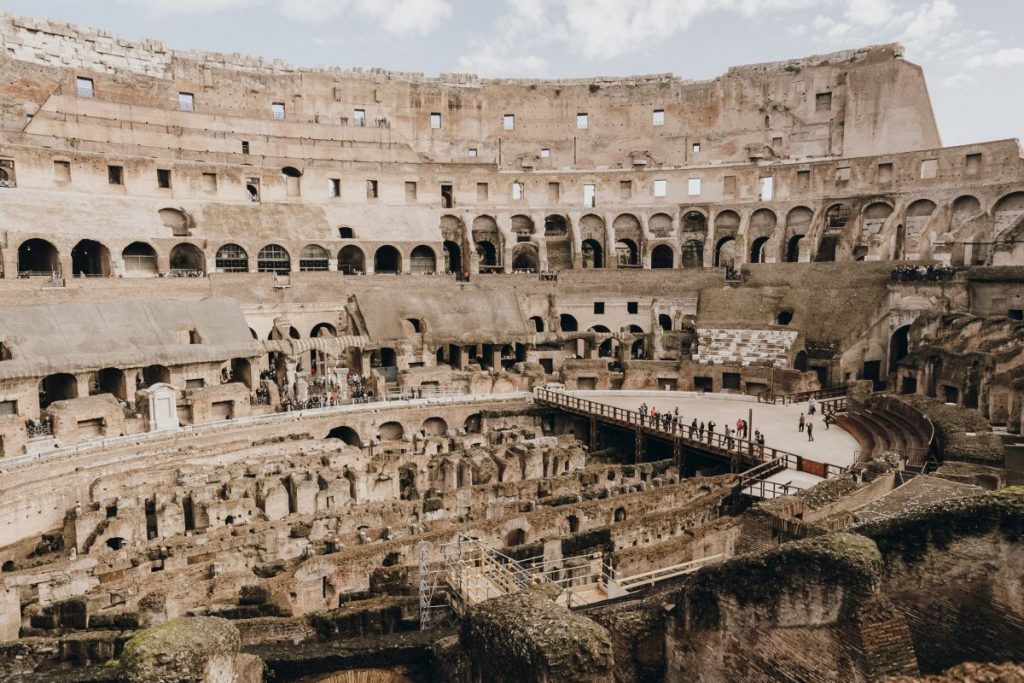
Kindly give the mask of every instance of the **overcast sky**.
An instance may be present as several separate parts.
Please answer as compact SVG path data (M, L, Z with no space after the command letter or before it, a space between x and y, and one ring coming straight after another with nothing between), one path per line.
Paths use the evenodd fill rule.
M568 77L672 72L684 78L707 79L723 73L729 66L782 59L899 40L907 46L907 58L924 67L944 144L951 145L1021 136L1024 131L1024 0L364 0L357 2L346 0L0 0L0 8L16 13L86 24L106 29L130 39L155 38L174 48L248 53L304 66L326 65L374 67L437 74L443 72L474 72L485 76Z

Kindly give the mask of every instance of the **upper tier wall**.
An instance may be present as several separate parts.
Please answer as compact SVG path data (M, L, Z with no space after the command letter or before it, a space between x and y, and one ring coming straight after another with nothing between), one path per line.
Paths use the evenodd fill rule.
M450 160L476 158L493 159L505 166L520 166L539 158L540 148L580 169L630 164L637 158L663 164L749 161L753 158L851 156L937 147L940 142L921 70L903 60L900 46L887 45L775 63L734 68L714 80L695 82L664 75L551 81L485 80L469 75L446 75L436 78L374 70L307 69L236 55L172 51L155 41L130 42L93 29L0 15L0 38L5 70L20 77L0 89L0 101L11 105L5 125L8 130L25 126L18 104L30 115L56 92L75 93L75 76L93 77L96 97L131 105L176 109L179 91L194 94L196 112L273 121L271 104L281 103L288 121L313 121L340 126L354 123L356 109L363 111L368 122L386 121L392 137L428 160ZM505 128L504 115L515 115L514 129ZM656 109L664 112L663 126L653 123ZM431 126L431 114L441 114L440 128ZM134 123L137 113L126 111L119 116ZM578 126L577 114L587 114L587 126Z

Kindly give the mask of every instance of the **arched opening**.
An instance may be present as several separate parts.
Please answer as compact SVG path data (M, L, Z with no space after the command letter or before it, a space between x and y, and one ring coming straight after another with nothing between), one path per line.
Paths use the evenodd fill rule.
M218 249L215 256L215 271L221 273L243 273L248 272L249 268L248 256L246 251L240 246L236 244L226 244Z
M525 272L534 273L539 271L539 261L536 246L532 244L523 244L517 246L513 254L512 268L514 272Z
M301 193L300 180L303 172L293 166L287 166L282 168L281 172L286 184L286 194L290 197L299 196Z
M658 323L660 328L665 331L669 331L672 330L672 321L671 317L667 314L659 314L658 319Z
M299 269L303 272L319 272L328 271L329 267L329 252L321 246L316 244L311 244L303 247L300 252L299 261Z
M670 246L663 244L655 247L651 253L651 269L671 269L674 265L674 252Z
M488 241L480 241L476 243L476 252L478 257L481 270L492 270L498 267L497 251L494 245Z
M109 250L103 245L93 240L86 239L78 242L71 252L72 260L72 271L74 276L107 276L111 274Z
M15 567L15 564L13 560L6 560L3 564L0 570L5 573L14 571Z
M577 318L569 314L561 314L559 318L559 325L562 332L575 332L579 330Z
M310 357L310 368L313 375L318 376L322 375L325 371L328 356L319 348L315 347L311 350ZM322 322L313 327L309 335L311 339L337 337L336 329L331 323Z
M621 268L640 267L637 243L630 239L620 239L615 243L616 261L617 266Z
M910 325L904 325L897 329L892 335L890 339L889 350L889 373L896 373L899 362L909 354L909 337Z
M117 368L109 367L98 370L97 377L97 387L100 393L109 393L121 400L127 400L127 390L124 370Z
M106 540L105 543L107 547L113 550L119 550L123 548L125 542L123 537L111 537Z
M828 209L826 213L826 229L831 230L840 230L844 228L850 219L851 214L851 210L849 206L844 204L835 204Z
M347 226L339 227L339 239L354 239L355 237L353 228Z
M389 421L382 424L379 429L378 437L380 441L401 441L404 437L404 428L400 422L394 421Z
M720 239L716 246L715 257L715 266L718 267L730 269L735 267L735 250L736 244L735 239L731 236Z
M633 359L644 359L644 339L638 339L633 342L630 349L630 357Z
M195 245L188 243L181 243L172 248L170 255L170 269L172 274L187 276L199 276L205 274L205 257L202 251Z
M142 242L133 242L122 250L122 259L126 277L155 275L158 271L156 250L150 245Z
M78 397L78 384L75 376L67 373L57 373L43 378L39 385L39 401L40 409L44 409L56 401L73 399Z
M438 416L426 419L421 426L421 432L428 436L445 436L448 431L448 425L446 421Z
M613 522L622 522L626 520L627 514L625 508L619 507L614 510L613 517Z
M407 336L421 334L425 332L425 326L422 320L417 318L406 318L403 324Z
M568 224L564 216L555 214L545 217L544 230L545 237L566 237L568 234Z
M783 326L788 326L792 322L793 316L793 311L788 309L784 309L779 311L776 316L776 324Z
M794 263L799 262L800 250L800 245L801 241L805 236L801 234L794 235L788 240L786 252L786 262Z
M463 273L463 268L461 254L461 250L458 244L447 239L443 244L443 249L445 264L445 272L450 273Z
M286 249L279 245L275 244L269 244L260 249L257 256L257 271L261 273L274 273L278 275L288 275L291 271L290 255Z
M374 256L374 268L376 273L389 274L401 273L401 255L397 248L390 245L384 245L377 249Z
M54 273L60 271L58 251L54 245L43 239L34 238L25 241L18 247L18 275L41 275L50 276Z
M683 215L681 228L683 232L692 233L706 233L707 225L707 217L699 211L690 211Z
M421 245L414 248L410 255L410 268L412 273L417 274L431 274L436 272L436 258L434 250L428 246Z
M582 265L584 269L596 268L600 268L604 267L603 258L603 252L600 243L592 239L587 239L582 244Z
M249 389L253 388L251 364L249 360L245 358L233 358L230 362L231 374L230 378L232 382L236 382L244 384Z
M482 429L482 417L480 413L475 413L468 416L464 421L463 428L466 433L481 433Z
M681 253L681 263L683 268L702 268L704 260L704 248L703 241L690 239L686 241L683 245Z
M346 426L340 426L331 429L325 438L330 439L337 439L351 446L358 448L362 448L362 440L358 434L353 428Z
M794 362L794 369L805 373L808 369L808 360L807 353L802 350L797 353Z
M539 316L534 316L529 318L529 322L533 327L535 332L544 332L545 327L543 318Z
M651 216L648 221L648 226L651 233L657 238L661 239L671 237L674 231L672 217L665 213L658 213Z
M144 386L148 387L160 383L170 383L170 371L166 366L160 365L151 365L145 367L142 375Z
M756 238L752 243L749 262L753 264L764 263L765 261L765 251L766 245L770 238L765 236Z
M995 237L999 237L1019 224L1024 214L1024 192L1015 192L1004 196L994 204L992 213L995 225L994 230Z
M884 202L873 202L864 208L864 231L867 236L875 235L881 232L886 221L893 212L893 207Z
M836 259L836 255L838 244L838 236L834 235L825 235L820 242L815 258L815 262L834 262Z
M506 547L514 547L526 544L526 531L518 528L510 531L506 537Z
M528 242L535 231L534 222L530 217L523 215L515 215L511 217L511 228L516 237L516 242Z
M339 252L338 257L338 271L348 275L359 274L365 273L365 258L364 253L358 246L352 245L344 246Z
M178 209L172 208L163 208L157 212L164 226L171 230L171 235L175 237L189 237L190 220L187 214Z

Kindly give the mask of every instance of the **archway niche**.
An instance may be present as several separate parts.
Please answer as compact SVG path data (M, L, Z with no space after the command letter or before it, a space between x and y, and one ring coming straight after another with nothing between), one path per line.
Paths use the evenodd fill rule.
M889 351L889 373L895 373L897 369L899 361L906 357L909 352L909 337L910 325L904 325L895 330L890 338Z
M205 257L202 251L195 245L188 243L181 243L172 248L170 255L170 267L172 274L187 275L200 275L205 273Z
M111 273L109 249L100 243L90 239L79 241L72 250L72 272L74 276L109 276Z
M753 264L764 263L765 261L765 251L766 245L770 238L766 236L762 236L753 240L750 255L749 262Z
M121 400L127 400L127 389L124 370L118 368L109 367L98 370L97 377L97 387L100 393L109 393Z
M390 245L385 245L378 248L374 256L374 267L375 273L390 274L400 273L402 268L402 258L398 249Z
M562 332L576 332L579 328L577 319L573 316L569 314L561 314L559 318L559 325Z
M49 276L53 273L60 271L59 257L57 248L51 243L42 239L35 238L24 241L18 248L18 273L28 275L44 275Z
M339 272L350 275L365 273L365 256L363 251L358 246L352 245L348 245L339 250L337 268Z
M40 409L44 409L56 401L73 399L78 397L78 384L75 376L67 373L57 373L44 377L39 383L39 399Z
M443 436L447 434L448 430L448 424L443 418L437 417L432 417L424 421L420 430L429 436Z
M526 544L526 531L518 528L510 531L506 536L506 547L514 547Z
M311 244L303 247L299 256L299 270L303 272L323 272L329 270L329 252L322 246L315 244Z
M413 274L431 274L437 271L435 251L427 245L419 245L413 249L410 255L410 269Z
M291 270L290 254L282 246L275 244L270 244L263 247L259 252L257 256L257 270L261 273L274 273L282 276L290 274Z
M253 388L251 363L247 358L233 358L230 363L231 371L231 377L232 381L242 383L249 389Z
M122 252L122 259L126 277L155 275L158 271L156 250L149 244L142 242L133 242L124 248Z
M660 328L665 331L669 331L672 330L672 318L667 314L659 314L658 319L658 323Z
M704 245L702 240L691 239L686 241L683 245L681 253L681 264L683 268L702 268L704 264Z
M516 247L513 254L512 271L529 272L534 273L539 271L539 263L537 249L535 245L529 244L523 244Z
M640 267L638 248L636 242L627 238L616 240L615 249L616 263L619 268Z
M785 261L793 263L799 262L800 244L804 237L805 236L801 234L791 236L787 244Z
M151 365L144 367L142 375L145 387L151 386L158 383L170 383L170 371L166 366L160 365Z
M243 273L248 272L249 266L248 255L244 248L236 244L226 244L218 249L215 256L215 270L219 273Z
M592 239L588 239L582 243L582 265L584 269L600 268L604 267L603 251L600 243Z
M725 268L734 268L736 264L735 254L736 242L732 236L721 238L716 246L715 257L715 266Z
M461 254L461 247L453 241L447 240L443 244L443 250L445 266L445 272L452 273L463 273L463 268Z
M395 421L389 421L382 424L378 431L378 437L380 441L399 441L404 438L405 432L403 425L399 422Z
M674 253L671 247L664 244L655 247L651 253L651 269L671 269L674 265Z
M339 426L331 429L328 433L325 438L332 439L337 439L351 446L358 448L362 448L362 440L357 432L352 428L348 426Z

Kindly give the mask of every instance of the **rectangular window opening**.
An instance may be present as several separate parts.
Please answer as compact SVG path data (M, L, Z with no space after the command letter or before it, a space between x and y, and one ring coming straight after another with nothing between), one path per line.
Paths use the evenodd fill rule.
M583 187L583 202L585 207L590 208L596 207L596 185L592 183L586 183Z
M632 301L627 302L627 313L632 315L636 315L639 311L638 302Z
M550 158L551 154L551 150L548 148L541 148L540 153L540 158Z
M771 201L773 197L774 178L769 176L760 178L760 201Z
M378 198L378 180L366 180L366 193L368 199L373 199Z
M76 77L76 85L78 96L90 98L94 97L94 83L93 79L84 77Z
M815 94L815 110L818 112L831 110L832 106L832 92L824 92Z
M596 301L593 305L593 313L599 315L605 313L605 303Z
M407 202L412 202L416 201L417 197L417 186L416 182L412 181L406 181L405 184L405 198Z
M701 178L689 178L688 181L688 196L699 196L701 193Z
M192 93L184 92L178 92L178 98L179 110L190 112L194 111L194 96Z
M162 189L169 189L171 186L171 171L168 169L157 169L157 175L158 187Z
M365 127L366 123L366 114L364 109L355 109L353 119L354 125L357 127Z
M503 117L503 130L515 130L515 116L512 114L505 114Z
M477 201L484 201L488 200L489 194L489 188L488 183L484 182L478 182L476 188L477 186Z
M439 113L435 112L430 114L430 129L440 129L442 121L441 114Z
M283 120L286 114L286 110L285 103L280 102L272 103L272 115L275 120Z
M71 182L71 165L69 161L56 160L58 161L54 161L54 179L59 182Z
M329 188L328 192L330 197L337 198L341 196L341 182L339 178L329 178Z
M548 198L549 202L556 203L560 201L560 182L548 182Z
M210 193L216 192L217 188L217 174L212 172L202 173L202 187L205 192Z
M655 180L653 186L653 197L665 197L667 194L667 180Z
M242 154L247 155L250 153L250 143L247 141L241 141L241 146Z
M632 194L632 180L624 180L620 182L620 199L627 200L631 198Z
M123 167L118 165L108 165L108 183L112 185L123 185Z
M440 191L442 204L442 208L454 208L454 194L453 185L449 183L442 183L440 187Z
M577 129L587 129L589 125L589 117L587 113L578 113L576 118L577 124Z
M664 126L665 122L665 111L661 109L657 109L653 111L652 119L652 123L654 127L659 127Z

